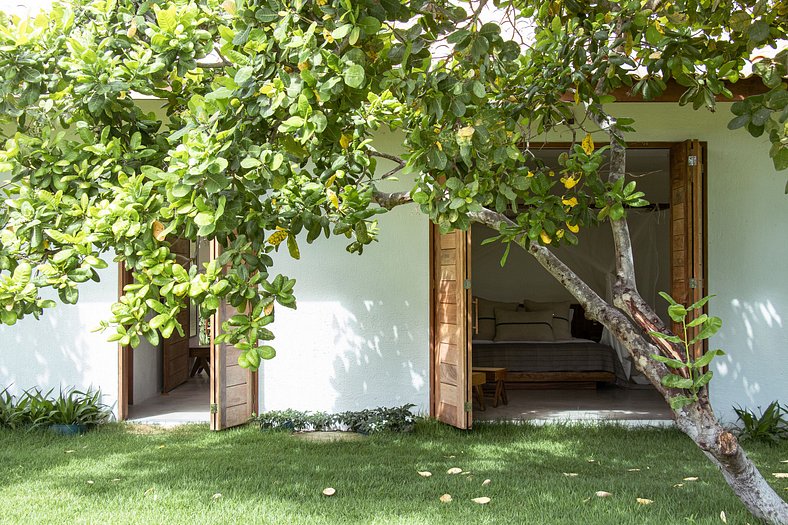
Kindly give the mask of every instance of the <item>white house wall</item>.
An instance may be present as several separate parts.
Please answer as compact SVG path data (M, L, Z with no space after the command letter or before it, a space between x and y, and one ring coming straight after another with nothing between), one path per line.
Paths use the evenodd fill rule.
M9 387L14 394L29 388L38 387L45 390L75 387L79 389L100 388L107 404L116 404L118 391L117 370L117 344L107 342L108 333L92 332L99 326L99 322L109 316L110 306L117 298L118 274L116 265L111 264L108 268L99 271L101 282L97 283L90 281L81 285L79 303L75 305L58 304L55 308L47 309L38 322L31 315L11 326L0 325L0 388Z
M260 411L290 408L333 412L414 403L425 414L429 408L429 221L412 206L403 206L381 217L379 242L366 247L362 256L345 251L348 240L343 237L321 238L310 246L300 238L301 261L290 259L284 246L277 256L274 271L298 279L295 290L298 308L295 312L278 306L274 326L277 356L262 366L260 376ZM400 151L402 139L399 135L383 134L375 142L381 151ZM384 191L410 190L411 186L407 181L381 186Z

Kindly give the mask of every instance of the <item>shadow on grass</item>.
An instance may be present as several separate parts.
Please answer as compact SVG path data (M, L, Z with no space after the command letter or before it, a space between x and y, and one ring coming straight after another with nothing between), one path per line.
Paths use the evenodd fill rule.
M111 425L79 438L60 438L45 434L0 433L0 461L9 468L0 473L0 516L13 522L35 521L160 523L164 522L283 523L655 523L719 523L719 512L725 511L730 522L755 523L725 485L720 475L688 439L673 429L644 430L609 427L545 426L482 424L469 433L425 421L413 434L372 436L359 442L311 442L283 433L262 433L252 427L211 434L205 426L192 426L166 431L140 432L122 425ZM762 468L778 469L788 446L755 449L753 456ZM483 507L469 499L489 495L493 502ZM320 494L328 485L337 488L337 495L329 499ZM454 497L452 504L441 504L437 499L446 492ZM447 475L450 467L458 467L471 474ZM600 489L615 495L601 500L593 495ZM637 497L654 500L652 505L638 505ZM426 479L416 473L427 470L434 474ZM774 479L781 491L788 483Z

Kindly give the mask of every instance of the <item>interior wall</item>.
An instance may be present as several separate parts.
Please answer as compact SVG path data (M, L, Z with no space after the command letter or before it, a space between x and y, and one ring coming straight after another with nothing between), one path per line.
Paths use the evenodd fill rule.
M472 227L472 282L474 295L494 300L521 302L525 299L540 301L577 301L533 257L516 245L511 248L504 268L500 263L506 247L499 242L482 245L483 240L494 236L496 231L475 223ZM670 291L670 211L629 210L628 218L633 244L633 254L636 264L636 277L639 290L646 300L655 307L659 315L667 322L667 303L657 295L659 291ZM603 298L610 299L610 287L613 283L615 266L613 239L608 225L581 229L577 246L562 246L553 250L560 258ZM646 199L653 203L665 203L669 201L669 156L666 150L637 150L629 153L636 171L629 173L628 178L637 181L639 188L646 193ZM550 166L559 150L540 151L540 155Z
M138 404L146 400L161 394L163 385L162 375L163 371L163 366L161 345L154 346L149 343L145 338L141 338L141 344L132 350L133 360L133 403Z

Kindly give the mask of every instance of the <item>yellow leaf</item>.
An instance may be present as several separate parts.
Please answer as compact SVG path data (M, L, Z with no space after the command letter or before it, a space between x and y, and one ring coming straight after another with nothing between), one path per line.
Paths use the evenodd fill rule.
M609 492L605 491L597 491L594 495L600 498L602 498L611 497L613 494Z
M334 183L337 177L337 175L336 173L333 175L326 181L325 186L327 188L331 187Z
M570 223L567 221L566 223L567 227L571 232L575 234L579 232L579 226L575 224ZM593 462L593 460L589 460L589 462Z
M443 150L442 143L440 141L436 141L436 145L438 149L438 150L442 151Z
M683 478L683 481L696 481L700 478L696 477L687 477Z
M558 229L556 232L556 236L558 239L562 239L565 233L563 229Z
M545 244L550 244L552 240L545 230L543 230L540 235L541 241Z
M326 42L330 43L334 43L334 39L331 33L331 32L324 28L323 32L323 36Z
M444 494L438 499L443 503L448 503L452 501L452 498L450 494Z
M491 482L491 480L490 479L486 479L482 482L482 486L486 486L490 484Z
M473 498L471 501L478 504L486 504L490 502L492 500L488 497L479 497L477 498Z
M648 505L653 503L653 500L642 498L637 498L637 503L641 504L642 505Z
M298 67L299 71L302 71L310 69L310 65L309 61L303 61L305 62L300 62L298 63Z
M587 155L591 155L594 150L594 143L591 134L587 134L582 141L581 146L583 150Z
M135 19L132 19L129 29L127 31L127 37L130 38L134 38L137 32L137 23Z
M720 519L722 522L727 524L727 517L725 512L721 510L720 515Z
M418 471L418 474L423 477L431 477L432 475L432 473L428 471Z
M271 303L267 305L264 309L264 315L267 316L271 315L273 313L274 309L274 304L272 301Z
M334 207L338 209L339 207L339 200L337 195L334 191L330 190L327 190L327 194L330 201L333 205Z
M576 473L568 473L564 472L563 475L567 477L576 477L579 475Z
M158 221L154 221L152 228L153 237L160 242L164 242L166 235L163 233L165 229L164 225Z
M347 149L349 147L350 143L351 137L345 134L342 134L339 141L340 145L343 149Z
M275 87L271 84L265 84L260 88L259 93L263 95L270 96L273 92Z
M574 100L575 104L579 105L580 103L580 94L576 86L574 94Z
M576 197L572 197L569 199L562 199L562 203L570 208L575 206L579 203Z
M475 132L475 128L472 126L467 126L458 130L457 135L458 137L462 139L467 139L465 140L472 138Z
M236 13L236 5L234 0L225 0L222 4L222 6L228 14L233 15Z
M288 237L288 233L286 231L278 230L271 234L267 240L268 243L274 246L278 246L282 242Z
M323 489L322 494L325 496L329 497L335 495L336 491L337 490L331 487L326 487L328 488Z
M573 176L569 176L571 177L565 177L561 178L561 181L564 185L566 189L570 189L574 187L579 182L580 178L580 177L576 178Z
M454 467L447 470L447 474L454 475L454 474L458 474L462 472L462 469L457 467Z
M788 473L785 473L780 472L776 473L772 473L775 478L782 479L788 479Z
M530 170L527 174L527 177L530 178L535 176L536 175L532 172Z

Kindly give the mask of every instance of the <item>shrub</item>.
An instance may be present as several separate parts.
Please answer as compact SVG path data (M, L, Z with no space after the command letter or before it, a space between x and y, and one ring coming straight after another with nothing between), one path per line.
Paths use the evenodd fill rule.
M0 427L13 429L26 428L32 429L46 427L53 424L79 424L91 427L108 421L111 417L111 408L101 402L101 391L89 389L85 392L73 389L62 390L57 398L51 398L52 389L45 393L36 388L24 391L18 398L10 394L9 389L0 390Z
M767 442L771 444L777 444L780 440L788 438L788 420L786 417L788 410L777 401L773 401L759 416L753 411L739 407L733 408L742 424L739 430L739 439L743 442L749 440Z
M408 432L412 430L417 418L409 410L416 405L407 404L400 407L368 409L360 411L349 411L337 414L328 414L324 412L306 412L290 409L282 411L273 411L262 413L252 418L251 422L258 425L263 430L310 431L345 430L367 434L383 431L396 432Z

